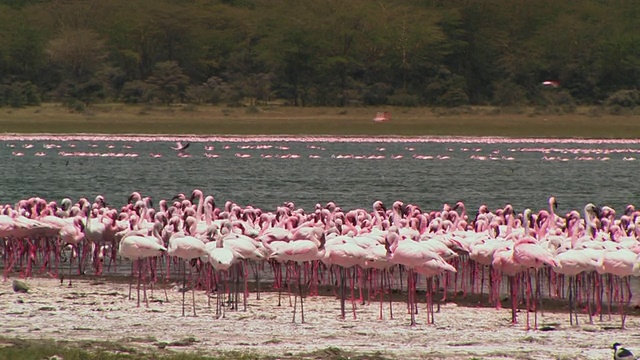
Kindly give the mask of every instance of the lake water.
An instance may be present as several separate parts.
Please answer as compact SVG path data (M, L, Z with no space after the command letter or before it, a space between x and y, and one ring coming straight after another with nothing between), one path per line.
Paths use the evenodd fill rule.
M195 188L215 197L218 207L228 200L271 210L288 200L309 211L317 203L333 201L344 209L363 207L369 209L376 199L389 205L396 200L419 205L425 210L440 209L443 204L462 200L472 212L484 203L492 209L511 203L516 210L548 208L547 199L553 195L558 199L559 213L581 208L589 202L622 210L628 204L635 204L640 195L636 175L640 167L639 141L475 138L351 138L329 137L163 137L39 136L3 136L0 140L0 203L11 203L34 196L57 201L69 196L74 201L81 197L93 198L101 193L112 206L121 206L134 190L155 200L168 199L181 192L188 194ZM190 143L190 147L182 155L171 148L177 140Z

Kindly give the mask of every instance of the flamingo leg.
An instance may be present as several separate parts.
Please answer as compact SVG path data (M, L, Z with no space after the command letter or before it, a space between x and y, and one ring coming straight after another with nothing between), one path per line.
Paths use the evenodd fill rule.
M569 281L568 290L569 311L570 325L573 326L573 276L569 276L568 283ZM577 316L576 318L576 323L577 321Z
M344 267L340 267L339 272L340 270L340 298L341 316L343 320L344 320L346 316L345 312L345 291L346 293L345 284L345 271L346 271Z
M409 269L408 272L408 298L410 313L410 326L415 326L416 324L414 306L416 305L414 304L415 298L415 281L413 269Z
M186 283L186 265L184 260L180 260L183 262L183 280L182 299L182 315L184 318L185 314L185 303Z
M138 277L137 275L138 280L137 285L137 307L140 307L140 288L142 269L141 262L140 258L139 258L135 260L131 263L135 262L137 265Z
M194 282L192 285L192 294L193 312L193 316L196 317L196 312L195 293L195 287L196 289L195 279ZM189 268L190 272L189 270L190 279L193 279L192 269L191 265Z

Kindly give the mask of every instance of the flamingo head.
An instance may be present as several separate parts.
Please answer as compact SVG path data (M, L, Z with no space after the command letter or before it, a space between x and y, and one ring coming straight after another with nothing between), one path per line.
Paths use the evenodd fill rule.
M549 199L549 204L550 208L555 209L557 209L557 201L555 197L553 196L552 195Z
M170 200L175 201L181 201L186 199L186 195L184 193L180 193L176 195Z
M81 217L76 217L74 221L74 224L79 228L81 232L84 232L85 228L84 222L83 221Z
M127 203L134 203L142 199L142 197L140 193L138 192L132 192L128 199Z
M630 204L628 205L627 205L625 209L624 214L630 216L635 212L635 208L634 205Z
M385 207L382 201L378 200L374 202L373 207L374 211L375 211L378 213L382 212L382 215L386 214L387 209Z
M601 209L592 203L590 203L584 206L585 213L598 218L600 217L602 212Z
M193 203L193 202L197 197L198 199L201 198L203 196L203 192L202 191L198 189L194 189L192 192L192 193L189 200Z

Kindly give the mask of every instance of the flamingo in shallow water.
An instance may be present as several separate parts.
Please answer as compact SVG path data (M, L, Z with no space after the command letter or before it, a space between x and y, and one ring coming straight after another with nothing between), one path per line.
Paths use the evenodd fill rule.
M140 286L142 270L142 259L159 256L168 250L163 245L161 239L159 242L159 231L163 225L162 223L156 223L154 226L154 236L130 235L126 235L120 242L118 252L120 255L132 261L132 274L133 272L134 262L137 263L138 271L138 293L137 306L140 307ZM146 294L146 285L144 285L144 297L148 308L148 302ZM129 300L131 297L131 285L130 283Z
M186 289L186 266L186 262L194 259L198 259L202 256L207 255L204 242L196 237L188 235L182 232L178 232L173 234L169 241L167 252L168 256L175 256L181 259L183 263L183 291L182 316L185 316L185 309L184 304ZM195 297L195 286L192 287L193 310L194 316L196 316ZM191 266L189 266L190 271L191 273Z
M285 262L290 261L294 262L296 272L298 276L298 290L300 299L301 311L301 322L304 323L304 306L302 289L300 275L301 264L307 262L313 262L324 257L325 253L325 237L323 229L319 228L314 228L312 232L314 239L307 239L297 240L286 243L281 243L270 256L270 258L279 262ZM293 322L295 322L296 308L294 305ZM317 237L319 245L315 240Z

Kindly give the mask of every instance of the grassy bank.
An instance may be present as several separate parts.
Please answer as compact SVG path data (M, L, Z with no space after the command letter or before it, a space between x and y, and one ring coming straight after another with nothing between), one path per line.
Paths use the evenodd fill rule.
M111 342L99 341L56 341L44 339L34 340L25 340L13 338L0 338L0 360L11 360L15 359L28 360L56 359L73 360L87 359L96 360L235 360L291 360L295 359L334 360L343 359L366 360L385 360L390 358L375 352L367 354L359 354L332 347L308 353L288 354L273 356L264 356L249 352L229 351L222 351L214 353L205 353L201 351L190 351L188 347L196 341L192 337L170 344L158 342L151 338L145 338L137 339L129 338ZM139 346L143 343L146 347Z
M237 108L186 105L182 106L158 106L111 104L94 105L84 112L72 112L59 104L45 104L41 106L20 109L0 108L0 131L7 133L58 133L151 134L256 134L273 135L277 134L340 135L436 135L469 136L619 138L640 138L640 115L610 115L593 108L581 108L571 114L552 115L538 112L532 109L507 110L487 107L462 109L402 108L302 108L277 106ZM372 119L377 111L392 111L392 121L385 123L373 123Z

